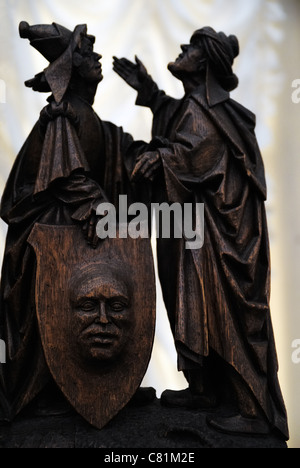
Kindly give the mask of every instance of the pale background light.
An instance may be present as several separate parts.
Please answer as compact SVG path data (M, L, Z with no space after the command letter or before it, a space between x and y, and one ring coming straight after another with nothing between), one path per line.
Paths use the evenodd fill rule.
M150 110L134 106L136 95L112 70L112 56L125 56L132 60L137 54L161 88L174 97L182 97L182 87L166 69L167 63L178 56L180 44L188 42L193 30L209 25L228 34L236 34L240 42L240 56L236 59L234 69L240 80L240 85L231 95L257 115L257 136L264 159L268 188L267 214L269 225L272 266L271 308L280 368L279 377L288 412L290 431L290 447L300 447L300 364L292 361L292 342L300 338L299 304L300 300L299 270L300 224L299 218L300 181L300 105L292 102L292 82L300 77L300 1L294 0L173 0L0 0L0 187L1 193L15 157L46 102L47 95L36 93L24 87L23 82L31 78L47 66L46 60L18 36L18 24L22 19L32 24L57 22L73 30L76 24L87 23L89 33L96 35L95 49L102 54L104 80L99 86L94 108L100 117L121 126L137 139L150 140L151 116ZM185 388L185 379L176 371L176 355L158 284L157 328L153 356L143 384L154 386L159 396L165 388ZM6 225L1 221L0 239L1 259L5 243Z

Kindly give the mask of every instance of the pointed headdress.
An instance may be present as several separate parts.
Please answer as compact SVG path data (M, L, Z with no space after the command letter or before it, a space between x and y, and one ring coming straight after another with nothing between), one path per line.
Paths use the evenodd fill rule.
M87 25L84 24L76 26L73 32L55 22L50 25L34 25L30 26L27 22L22 21L19 26L20 37L29 39L31 45L43 55L50 63L48 67L42 72L38 74L32 79L25 82L26 86L40 92L52 92L54 98L57 104L61 102L71 80L73 55L76 49L81 47L82 37L87 37L93 44L95 40L94 36L87 35Z

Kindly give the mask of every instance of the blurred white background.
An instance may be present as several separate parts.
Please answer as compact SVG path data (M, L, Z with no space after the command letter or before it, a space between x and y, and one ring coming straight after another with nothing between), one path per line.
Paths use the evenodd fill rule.
M95 50L102 54L104 80L99 86L94 108L100 117L121 126L137 139L150 140L151 116L150 110L134 106L136 95L112 70L112 55L132 59L137 54L161 88L174 97L182 96L181 84L166 70L167 63L178 56L180 44L188 42L193 31L204 26L210 26L219 31L238 36L240 43L240 54L235 62L234 69L240 80L239 87L231 95L257 115L257 136L264 159L268 188L267 210L271 248L272 274L271 307L280 369L279 376L288 412L290 431L289 447L300 448L300 361L300 353L292 355L295 350L292 346L293 340L300 340L300 318L299 314L300 294L300 256L300 227L298 203L300 199L300 103L292 102L293 81L300 78L300 4L298 0L176 0L0 0L0 191L2 192L15 157L45 104L47 95L36 93L24 86L24 81L31 78L47 66L46 60L23 39L19 39L18 24L22 19L32 24L57 22L73 30L76 24L87 23L89 33L96 36ZM158 284L157 328L153 355L143 384L156 387L158 397L165 388L185 389L185 380L176 368L176 354ZM6 230L5 223L0 223L0 259L3 253Z

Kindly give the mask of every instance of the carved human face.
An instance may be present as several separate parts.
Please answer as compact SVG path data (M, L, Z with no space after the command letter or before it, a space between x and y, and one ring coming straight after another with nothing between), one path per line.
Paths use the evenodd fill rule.
M198 44L196 44L191 41L191 44L181 45L182 52L174 62L169 63L168 68L174 76L180 79L184 76L194 74L198 74L201 69L201 64L204 64L206 60L203 48Z
M102 360L111 360L117 357L125 347L130 333L130 329L132 322L132 311L130 305L130 293L129 288L124 279L120 277L120 273L114 268L106 264L98 264L87 265L83 270L77 271L71 282L71 297L73 328L79 352L84 358Z
M80 48L80 52L75 54L74 64L79 74L86 82L91 83L99 83L103 79L101 62L100 64L99 60L103 57L100 55L93 51L93 42L87 37L82 39L82 44Z

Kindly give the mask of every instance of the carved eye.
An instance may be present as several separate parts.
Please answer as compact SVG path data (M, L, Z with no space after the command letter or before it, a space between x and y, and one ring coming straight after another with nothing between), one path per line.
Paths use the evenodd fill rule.
M119 300L111 300L109 303L110 309L115 312L122 312L126 307L127 309L128 305L127 301L118 299Z
M80 304L80 309L86 312L91 312L96 309L98 303L92 300L86 300Z

